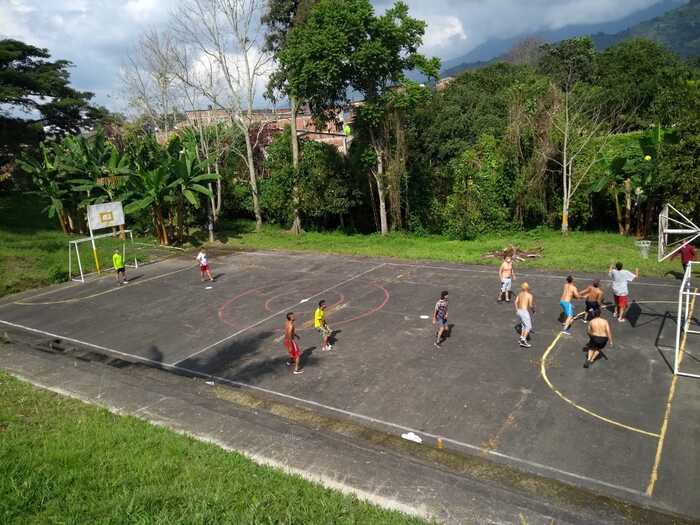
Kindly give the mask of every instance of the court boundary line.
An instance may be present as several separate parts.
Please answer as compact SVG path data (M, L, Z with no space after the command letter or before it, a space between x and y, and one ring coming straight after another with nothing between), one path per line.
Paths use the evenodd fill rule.
M559 474L568 478L608 488L646 498L646 493L631 488L611 483L536 462L520 458L457 440L361 414L288 394L206 373L176 365L172 365L120 351L99 345L6 321L0 319L0 324L38 334L71 342L88 347L134 359L151 364L157 368L182 372L187 374L221 383L264 393L329 411L397 430L416 433L436 440L440 439L444 442L488 456L492 456L534 469Z
M678 375L674 374L669 390L664 417L660 428L660 432L655 459L653 464L645 494L649 497L652 497L658 477L658 473L661 461L665 439L669 424L673 400L675 396ZM680 362L682 362L688 335L687 327L689 327L695 308L696 295L694 294L688 317L686 320L686 328L683 340L680 348L681 352L679 358ZM696 287L693 293L697 293L698 289Z
M382 263L342 281L338 283L299 301L277 312L273 313L262 319L252 324L237 331L236 332L191 354L182 359L170 363L170 366L176 366L219 345L228 341L247 331L252 329L282 314L290 311L293 307L306 302L325 293L366 275L378 269L383 268L386 264Z

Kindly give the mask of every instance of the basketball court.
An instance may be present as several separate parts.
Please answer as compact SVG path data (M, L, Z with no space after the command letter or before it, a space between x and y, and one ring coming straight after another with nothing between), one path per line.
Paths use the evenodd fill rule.
M498 285L497 268L281 252L209 254L215 283L202 283L191 253L129 271L129 284L117 286L113 275L6 298L0 305L0 326L7 330L23 330L128 361L144 363L238 388L398 434L413 431L430 447L440 438L449 450L479 455L543 476L691 516L700 516L700 444L700 380L673 375L679 281L644 279L631 284L629 323L617 323L608 312L616 345L589 369L584 369L585 324L576 320L570 337L560 335L559 298L565 275L519 269L515 287L527 279L538 303L531 349L518 347L514 306L497 303ZM285 313L295 311L305 374L292 376L282 340ZM442 289L450 290L450 336L440 349L433 347L432 309ZM320 338L312 326L313 310L321 298L328 302L327 318L336 341L332 352L321 352ZM683 340L684 370L700 374L700 338ZM573 274L580 289L601 276ZM694 300L687 323L697 329ZM607 301L612 300L608 282L603 282Z

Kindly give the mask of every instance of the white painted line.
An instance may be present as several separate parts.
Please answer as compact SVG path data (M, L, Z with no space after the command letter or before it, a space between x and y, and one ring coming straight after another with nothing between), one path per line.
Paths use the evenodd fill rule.
M245 332L258 326L275 317L283 314L289 311L293 306L285 307L285 308L266 317L224 338L201 349L190 355L171 364L171 366L176 366L227 341L228 341ZM350 282L367 274L385 266L385 264L381 264L370 269L353 276L343 281L325 289L313 295L306 299L307 301Z
M301 300L300 299L299 304L302 304L307 302L311 299L310 298L306 298Z
M412 428L324 404L261 387L240 382L175 365L171 365L78 340L6 321L0 320L0 324L3 324L35 333L68 341L152 364L160 368L184 372L204 379L260 392L319 408L360 420L369 422L404 432L419 432L423 435L435 439L440 439L444 442L489 456L503 459L538 470L550 472L574 479L647 498L648 496L643 492L563 470L535 462L519 458L439 435L417 430Z
M204 289L206 290L210 290L214 288L212 286L208 286Z
M426 315L421 315L420 318L421 319L425 320L430 319L430 316Z
M442 270L475 273L488 273L497 276L498 271L496 266L491 269L485 269L459 268L438 266L421 264L401 263L386 262L386 266L392 266L421 268ZM562 276L541 274L529 274L518 271L516 275L531 278L540 278L561 280L566 278L566 276ZM648 283L635 281L632 286L642 286L665 287L678 289L678 285L652 283ZM609 283L613 282L610 280L605 280L601 279L601 282ZM594 272L585 272L588 273L596 273ZM607 272L599 272L603 273Z

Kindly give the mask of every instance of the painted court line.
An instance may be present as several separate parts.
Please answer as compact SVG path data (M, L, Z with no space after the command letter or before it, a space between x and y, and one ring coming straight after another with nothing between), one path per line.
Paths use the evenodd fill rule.
M540 372L542 377L550 389L559 397L567 403L584 413L594 418L598 419L615 426L647 436L658 438L659 434L654 433L641 429L618 422L600 415L578 404L567 397L562 393L552 384L547 375L546 366L547 359L550 353L556 346L563 334L559 333L543 354L540 363Z
M129 289L152 281L173 275L194 268L194 264L190 266L144 279L135 280L134 282L127 285L118 286L89 295L60 300L41 302L32 302L27 299L13 302L8 304L27 306L42 306L58 304L67 304L74 303L94 298L111 293Z
M295 306L308 301L325 293L341 286L370 273L385 266L383 262L382 264L369 269L321 291L292 305L270 315L220 340L205 347L190 355L171 364L171 366L176 366L219 345L234 338L239 335L262 324L267 321L285 313Z
M364 415L295 396L201 372L180 366L167 364L90 343L6 321L0 320L2 324L34 333L68 341L85 346L146 362L163 369L178 371L217 382L264 393L347 416L359 420L373 423L404 432L411 432L434 439L440 438L444 442L472 451L502 459L538 470L554 473L573 479L643 497L645 493L626 487L606 482L539 463L527 460L456 440Z
M666 435L671 412L672 404L674 398L678 376L674 374L669 391L664 417L660 432L655 459L650 476L646 491L646 495L650 497L653 496L655 485L658 479L658 472L660 464ZM688 317L686 320L686 330L684 334L684 338L681 344L679 359L681 363L682 361L688 334L687 329L693 316L694 312L696 296L694 295L692 299ZM698 289L693 290L696 294Z

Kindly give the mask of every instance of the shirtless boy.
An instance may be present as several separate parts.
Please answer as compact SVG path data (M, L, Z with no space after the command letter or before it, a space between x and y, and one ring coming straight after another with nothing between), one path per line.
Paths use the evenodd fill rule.
M293 374L297 375L303 373L303 369L300 368L300 361L301 353L298 345L295 340L299 338L295 330L295 316L293 312L289 312L286 316L284 331L284 344L288 351L290 359L289 358L288 365L293 363L294 367Z
M590 338L587 346L588 350L587 357L583 367L587 368L595 362L603 349L608 343L613 347L613 340L612 335L608 321L600 317L601 312L598 310L593 312L593 318L588 325L587 331Z
M534 298L529 289L529 284L526 282L521 285L521 292L516 296L515 305L516 313L520 320L521 328L521 333L519 343L521 347L530 348L531 344L526 340L532 328L532 323L531 312L533 315L535 311Z
M600 282L597 278L586 288L579 293L585 300L586 315L583 319L585 324L593 318L593 313L596 311L600 312L603 304L603 291L600 287Z
M580 300L581 296L576 287L572 276L567 276L560 301L560 305L562 308L566 317L561 333L567 335L571 335L569 330L573 321L575 315L572 303L573 298Z
M498 302L507 301L505 302L510 302L511 298L511 292L512 282L515 278L515 274L513 269L512 258L510 257L506 257L501 265L499 269L499 276L501 284L500 292Z

